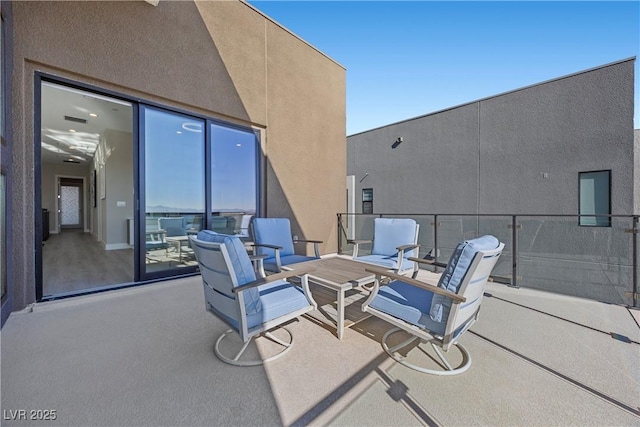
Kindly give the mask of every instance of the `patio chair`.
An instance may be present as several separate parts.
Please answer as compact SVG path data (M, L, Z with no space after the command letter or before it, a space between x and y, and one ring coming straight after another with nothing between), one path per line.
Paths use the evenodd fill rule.
M282 267L292 264L320 258L318 245L323 241L311 240L293 239L291 231L290 221L286 218L254 218L251 223L254 251L255 255L261 255L266 256L263 260L263 265L265 270L278 273L282 271ZM299 242L310 243L314 244L314 257L295 254L294 244Z
M166 230L155 229L151 230L145 230L145 247L147 252L150 251L160 249L166 249L167 247L165 240Z
M147 252L156 250L161 249L166 249L167 245L165 241L166 234L166 230L160 228L158 222L157 218L151 218L147 217L145 224L145 248Z
M162 217L158 219L158 228L166 231L166 236L169 237L182 236L186 235L185 225L185 221L184 217Z
M417 264L408 258L417 257L419 245L417 243L418 239L419 227L415 220L408 218L374 218L374 240L349 240L348 243L354 244L353 259L359 261L385 267L398 274L406 274L411 272L415 279L418 272ZM361 244L372 244L371 254L360 256L359 249Z
M291 349L293 344L293 337L287 329L280 326L303 314L316 309L317 305L311 296L308 283L307 270L297 270L257 279L247 251L238 237L220 234L204 229L195 236L190 236L191 245L195 252L203 282L206 309L231 327L217 339L214 349L216 356L225 363L240 366L250 366L259 365L279 358ZM280 351L270 357L249 359L243 356L253 338L263 336L277 344ZM231 339L224 340L230 335L238 335L241 341L240 348L230 349ZM273 334L276 328L284 330L288 336L282 340ZM299 278L300 287L290 284L286 279L295 276ZM225 351L220 348L223 341L227 342Z
M471 366L471 358L468 352L457 340L476 322L487 281L504 247L494 236L487 235L476 239L465 241L457 246L436 285L388 272L385 268L376 267L366 268L377 275L370 295L363 305L361 309L396 326L385 333L382 339L383 349L395 360L408 367L421 372L439 375L452 375L464 372ZM438 366L428 367L420 366L414 361L415 356L430 354L420 346L426 343L430 343L442 365L434 358ZM453 367L438 347L447 352L455 345L463 356L458 367ZM410 335L408 339L390 347L389 338L398 331L404 331ZM409 355L415 340L421 340L415 345L421 348ZM433 263L415 258L414 261Z

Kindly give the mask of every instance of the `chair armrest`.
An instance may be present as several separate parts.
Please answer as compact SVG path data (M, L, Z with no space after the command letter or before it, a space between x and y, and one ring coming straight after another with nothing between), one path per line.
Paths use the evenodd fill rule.
M313 243L315 256L316 258L320 258L319 248L318 245L324 241L315 240L297 239L296 239L292 241L294 242L292 243Z
M396 248L399 251L405 251L409 249L413 249L418 248L421 246L418 244L406 244L408 245L403 245Z
M454 303L466 302L466 298L454 293L425 282L423 282L413 278L392 273L383 268L373 266L365 268L365 271L376 274L376 276L383 276L391 278L392 280L396 280L427 290L431 292L451 298Z
M292 241L295 243L301 242L310 243L314 243L318 244L323 243L323 241L317 240L311 240L301 239L297 239Z
M302 268L297 270L285 271L267 276L263 278L260 278L248 283L238 287L232 289L232 293L236 293L241 292L248 289L256 287L276 281L296 276L302 276L307 274L310 272L315 271L314 267L310 266L306 268Z
M405 244L407 245L402 245L396 248L398 251L398 258L396 272L399 272L403 270L402 267L405 251L417 248L421 247L420 246L419 244ZM414 278L417 273L417 264L415 264L414 267Z
M434 266L446 268L447 264L435 261L435 260L424 259L420 258L410 257L408 259L415 262L422 264L434 265Z
M355 259L358 257L359 247L360 244L373 243L373 240L347 240L347 243L352 244L354 245L352 258Z
M261 247L265 247L267 248L280 250L283 248L280 246L263 243L252 243L252 246L256 247L260 246Z
M260 277L265 278L266 274L264 268L264 260L269 256L265 254L254 254L252 255L248 255L250 260L254 266L254 270L257 272Z
M374 241L370 240L347 240L347 243L352 244L358 244L371 243Z

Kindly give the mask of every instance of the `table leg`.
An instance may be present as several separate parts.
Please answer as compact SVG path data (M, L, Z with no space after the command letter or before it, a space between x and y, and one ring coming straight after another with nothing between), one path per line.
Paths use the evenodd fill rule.
M345 315L344 313L345 309L344 305L345 301L345 290L339 290L337 297L337 336L340 340L343 338L344 330L344 325Z

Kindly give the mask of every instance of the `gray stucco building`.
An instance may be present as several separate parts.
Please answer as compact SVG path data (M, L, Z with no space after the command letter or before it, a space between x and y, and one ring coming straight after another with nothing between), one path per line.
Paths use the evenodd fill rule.
M632 271L640 251L633 239L640 213L640 143L634 127L634 57L349 136L347 140L347 162L348 214L343 224L345 242L341 247L346 254L350 250L346 238L368 239L372 237L372 218L378 215L414 217L420 224L421 256L437 254L444 262L458 241L491 232L508 245L494 273L508 283L616 303L637 305L637 279Z
M354 177L355 212L362 212L362 189L373 189L373 213L505 214L556 214L575 215L579 213L579 173L611 170L611 214L630 214L640 212L640 192L637 175L640 171L639 145L634 143L633 111L635 57L429 114L349 136L347 140L347 174Z

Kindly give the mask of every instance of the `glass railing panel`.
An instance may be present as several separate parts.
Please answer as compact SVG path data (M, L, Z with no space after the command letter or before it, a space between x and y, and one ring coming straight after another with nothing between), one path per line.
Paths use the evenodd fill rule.
M494 281L507 284L513 284L513 256L512 221L513 217L509 216L478 216L477 235L473 237L479 237L485 235L493 235L501 242L505 244L503 251L491 274Z
M456 246L461 242L479 237L488 234L494 235L497 239L506 244L502 255L493 271L492 275L494 280L505 283L511 283L512 269L512 259L511 228L512 216L487 216L465 215L437 215L437 241L438 253L437 260L442 263L447 263Z
M419 224L418 244L421 245L419 253L420 258L426 256L434 247L433 219L433 215L421 215L387 214L383 215L377 214L341 214L337 217L340 222L339 233L339 253L345 255L353 255L353 245L348 242L351 240L372 240L374 237L374 218L410 218L415 220ZM361 244L359 250L360 255L365 255L370 253L372 244Z
M373 238L373 221L380 215L364 214L342 214L338 217L341 222L339 230L339 254L346 255L353 255L353 251L354 245L348 242L352 240L369 240ZM360 248L365 250L370 251L372 245L361 245Z
M612 218L611 227L588 227L580 226L576 217L528 217L522 216L517 218L521 227L518 231L518 285L525 287L616 304L630 304L630 298L624 295L632 289L632 244L631 235L626 230L630 229L631 218Z
M418 244L420 245L418 258L423 258L427 256L434 256L435 254L434 215L415 215L411 217L419 224Z
M354 246L348 243L348 239L369 240L373 238L374 219L378 217L411 217L420 224L419 240L421 257L436 255L439 262L446 263L459 242L488 234L494 235L505 244L505 249L492 274L494 281L610 303L637 306L638 302L633 300L634 284L634 261L633 218L626 216L612 217L610 227L579 226L578 216L566 216L452 215L381 215L343 214L339 216L342 223L340 237L340 253L352 255ZM372 245L362 245L360 254L368 254ZM640 238L636 238L635 249L640 257Z

